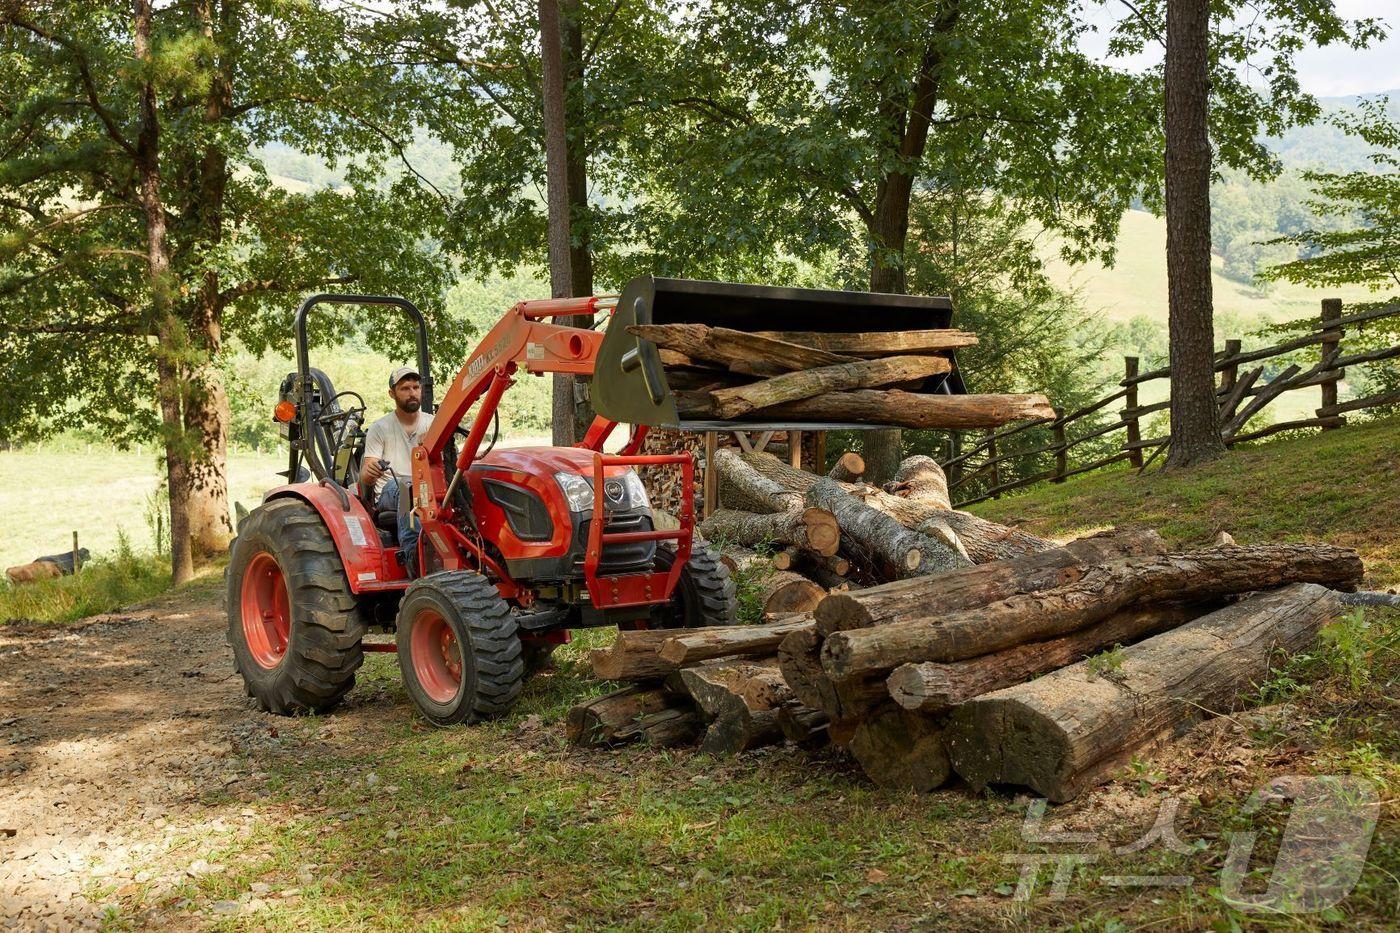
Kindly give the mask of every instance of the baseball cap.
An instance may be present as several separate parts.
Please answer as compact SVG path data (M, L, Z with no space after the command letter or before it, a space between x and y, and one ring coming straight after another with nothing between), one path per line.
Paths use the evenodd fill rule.
M420 378L420 375L415 368L408 366L401 366L392 371L389 380L389 387L392 389L396 387L400 381L407 377Z

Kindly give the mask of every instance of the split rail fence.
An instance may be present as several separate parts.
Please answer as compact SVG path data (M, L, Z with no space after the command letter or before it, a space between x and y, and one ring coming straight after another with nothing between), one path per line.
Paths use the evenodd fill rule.
M1343 353L1344 331L1400 315L1400 303L1343 316L1341 299L1323 300L1322 313L1312 331L1271 347L1242 351L1242 340L1227 340L1224 349L1216 353L1214 367L1219 376L1217 395L1222 435L1227 446L1302 428L1338 429L1346 424L1345 414L1400 403L1400 390L1386 390L1340 403L1337 390L1347 368L1400 357L1400 344L1351 353ZM953 434L953 449L943 464L956 506L968 505L1042 482L1063 482L1066 478L1124 461L1141 472L1166 450L1171 440L1166 436L1142 438L1145 417L1169 408L1170 400L1140 405L1139 390L1144 384L1170 377L1166 366L1141 373L1138 357L1125 357L1125 374L1119 390L1091 404L1050 419L1023 423L984 435L969 447L964 436ZM1320 404L1312 416L1246 430L1248 423L1287 391L1320 386ZM1263 382L1267 361L1318 345L1320 358L1311 367L1294 361ZM1049 442L1005 452L1009 441L1029 432L1050 430ZM1027 458L1052 459L1053 465L1025 476L1010 465ZM1120 420L1105 425L1094 416L1121 401ZM1119 431L1125 436L1106 453L1105 440ZM1086 461L1077 462L1071 452L1082 449L1093 452Z

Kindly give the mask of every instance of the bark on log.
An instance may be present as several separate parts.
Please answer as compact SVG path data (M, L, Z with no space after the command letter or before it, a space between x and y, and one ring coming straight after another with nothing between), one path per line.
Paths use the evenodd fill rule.
M1048 641L1031 643L963 661L946 663L930 662L902 665L890 674L886 684L891 698L903 708L928 714L942 713L977 696L1027 681L1039 675L1076 662L1096 652L1117 645L1130 645L1142 639L1179 626L1215 608L1210 605L1196 604L1189 606L1152 607L1127 610L1088 628Z
M693 359L710 360L751 375L774 376L787 372L856 361L855 357L837 354L751 333L697 324L664 324L660 325L631 325L627 329L630 334L652 341L659 347L679 352Z
M734 419L756 410L768 409L776 405L833 392L891 385L950 371L951 365L947 359L934 356L900 356L831 365L792 372L744 385L711 391L712 410L719 418Z
M823 711L811 708L794 699L780 706L777 711L777 722L785 738L797 745L808 749L827 744L829 740L828 732L829 718Z
M760 331L755 333L761 336L813 348L860 357L880 357L907 354L926 354L977 345L978 339L975 334L951 329L937 329L894 332L866 332L850 333L783 331Z
M1215 548L1188 553L1132 559L1085 569L1078 581L1055 589L1015 596L986 607L946 613L932 606L919 616L881 626L834 633L823 640L822 666L837 683L867 678L905 663L962 660L1036 640L1047 640L1092 625L1134 605L1210 600L1238 593L1300 583L1317 583L1351 590L1364 574L1361 561L1353 550L1326 545L1281 545Z
M814 612L817 629L823 636L845 630L866 628L937 612L943 613L986 606L1019 594L1054 589L1077 581L1088 566L1129 558L1165 554L1166 546L1158 534L1152 530L1130 530L1089 536L1043 552L957 570L943 575L889 583L846 594L833 594L822 601Z
M934 718L911 712L888 702L856 724L848 748L867 775L879 786L888 789L929 792L945 784L952 772L941 726Z
M886 491L911 501L922 503L937 509L948 510L952 509L946 475L938 463L926 455L914 455L902 461L892 483Z
M619 744L638 739L648 718L665 712L685 712L678 707L689 706L688 702L671 694L659 687L649 688L633 685L581 702L570 709L566 719L566 737L570 743L583 746L603 746Z
M747 571L751 568L759 567L766 568L769 562L768 558L748 549L735 546L730 546L720 552L719 559L730 570L731 575Z
M727 493L738 496L741 504L748 510L761 513L801 511L804 507L804 498L802 493L785 486L755 469L740 456L740 451L733 448L719 448L714 455L714 467L717 471Z
M888 516L852 498L837 482L821 477L807 493L807 501L810 506L824 509L834 515L840 528L842 541L869 566L877 570L891 568L895 577L917 576L950 570L966 566L966 561L944 542L910 530Z
M661 646L674 632L666 630L630 630L618 632L614 643L609 647L592 649L589 654L589 661L596 677L606 680L624 680L635 681L661 678L674 669L674 665L662 659L659 654Z
M745 656L750 657L774 655L783 639L795 632L812 629L812 618L808 615L793 619L756 625L716 626L668 632L670 636L663 642L658 653L661 659L677 667L688 665L715 658Z
M679 676L708 724L700 747L703 752L719 755L732 754L781 740L782 734L777 718L777 708L793 699L792 691L787 687L776 664L771 661L721 663L681 669Z
M807 564L799 572L828 592L845 592L853 588L852 580L843 575L837 574L824 566L813 564Z
M865 465L864 460L858 452L848 451L841 455L828 473L828 477L841 483L851 483L856 481L865 473Z
M646 744L658 747L667 748L692 745L699 737L705 726L696 710L673 708L643 717L638 723L636 731L640 740Z
M701 522L699 527L706 540L717 540L751 547L770 542L790 543L824 555L836 554L840 543L840 531L834 516L824 510L808 508L800 511L766 514L758 514L727 509L718 509Z
M999 427L1015 421L1048 419L1055 418L1054 409L1044 395L925 395L896 390L864 390L832 393L776 406L762 410L763 419L792 419L796 421L834 421L893 426L917 429L982 429Z
M790 545L772 554L771 563L774 570L783 571L793 570L798 566L801 559L802 550L794 545Z
M1010 558L1054 547L1054 543L1042 538L985 520L968 513L934 508L924 503L909 500L863 484L842 484L844 488L868 506L891 516L908 528L938 537L926 523L938 519L951 529L973 562L980 563ZM820 479L817 475L794 468L768 453L739 453L739 458L753 469L786 488L805 493Z
M1296 584L1274 592L1254 596L1124 650L1115 669L1094 671L1087 660L1027 683L988 694L961 706L951 714L947 738L954 768L977 789L992 783L1024 785L1060 803L1103 781L1138 750L1176 736L1208 715L1231 710L1266 677L1272 663L1311 644L1321 626L1336 616L1342 606L1338 595L1317 584Z
M758 590L762 603L764 616L778 617L801 613L810 613L826 594L826 589L796 572L775 570L759 581Z

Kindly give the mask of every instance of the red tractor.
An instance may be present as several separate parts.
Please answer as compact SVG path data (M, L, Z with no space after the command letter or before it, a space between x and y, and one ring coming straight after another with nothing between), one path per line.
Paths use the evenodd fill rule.
M881 329L947 325L947 315L924 299L645 278L630 282L620 299L586 298L521 302L504 315L454 377L440 406L434 407L426 324L419 310L402 298L316 294L300 304L295 320L297 370L284 380L275 414L290 445L287 485L276 488L239 524L227 573L228 635L248 693L269 711L286 714L326 710L350 691L365 650L396 650L406 689L426 718L439 725L478 721L507 711L527 678L577 626L686 627L734 624L735 586L709 546L694 539L693 457L638 454L649 424L704 429L717 424L681 424L655 345L627 333L629 323L692 321L735 327L750 319L781 330L812 329L815 316L826 329L870 329L862 303L882 309ZM415 323L423 410L434 414L429 432L412 454L412 508L421 529L416 560L405 560L396 540L397 513L377 510L372 492L359 486L365 404L355 392L336 392L327 376L308 365L307 316L317 304L390 305L404 310ZM576 447L531 447L481 450L503 394L520 373L592 376L592 398L599 415ZM658 530L636 466L679 470L682 490L677 529ZM552 323L552 317L610 315L607 332ZM621 421L634 427L617 455L603 454L603 444ZM396 633L395 645L366 643L363 637L374 629Z

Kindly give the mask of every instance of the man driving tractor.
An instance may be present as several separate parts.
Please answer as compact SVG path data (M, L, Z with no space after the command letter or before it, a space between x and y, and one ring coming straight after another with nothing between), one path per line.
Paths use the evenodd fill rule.
M363 464L360 475L362 486L373 491L373 500L380 510L398 510L397 534L405 565L413 577L416 566L416 547L419 531L414 522L411 508L399 506L401 490L407 493L411 477L411 450L421 442L432 422L432 415L421 410L422 398L420 375L412 366L400 366L389 375L389 394L394 404L394 410L372 423L366 431Z

